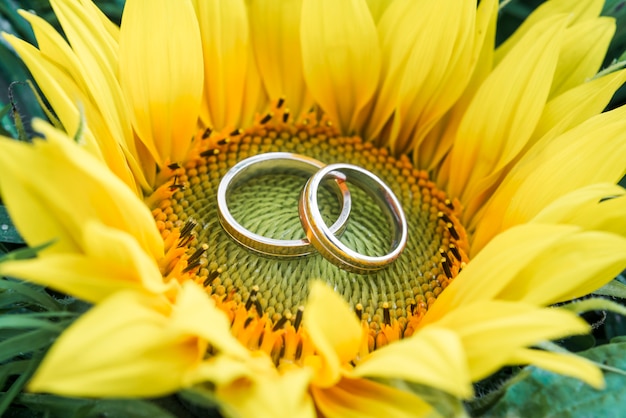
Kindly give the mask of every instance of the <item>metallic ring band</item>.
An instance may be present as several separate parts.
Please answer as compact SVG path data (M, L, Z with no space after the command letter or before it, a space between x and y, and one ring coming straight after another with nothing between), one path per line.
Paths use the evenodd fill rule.
M383 183L380 179L370 172L357 166L346 164L331 164L322 168L309 179L302 192L299 203L300 218L309 240L322 256L332 263L345 270L362 274L372 273L385 267L399 257L407 242L408 228L405 215L399 202L389 187ZM383 256L369 256L361 254L349 248L339 240L325 224L320 213L317 200L319 185L325 177L332 177L341 181L348 181L360 187L378 203L387 216L392 227L392 239L390 252Z
M285 152L274 152L261 154L240 161L231 168L222 179L218 187L217 200L218 218L224 230L237 242L247 248L267 256L276 256L288 258L304 256L316 252L307 239L291 240L283 240L270 238L251 232L235 220L229 210L227 200L229 193L233 188L247 180L260 174L275 171L313 174L326 165L322 162L306 156ZM341 234L345 229L351 209L351 199L348 187L342 182L336 181L331 183L341 206L341 211L339 217L329 229L329 234Z

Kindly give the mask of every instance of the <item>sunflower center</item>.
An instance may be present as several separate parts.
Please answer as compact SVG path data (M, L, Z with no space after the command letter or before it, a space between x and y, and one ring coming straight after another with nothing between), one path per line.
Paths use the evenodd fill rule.
M183 166L173 165L163 172L163 187L149 199L168 251L161 272L170 279L193 280L205 287L231 319L233 333L251 349L261 349L268 352L278 363L286 358L297 361L307 350L306 331L300 328L310 280L322 279L343 296L369 331L364 350L371 351L392 341L411 335L423 315L467 261L466 233L458 220L455 205L429 179L427 173L414 168L407 157L393 158L386 150L364 142L359 137L342 137L326 120L316 124L311 119L296 123L285 123L275 116L263 118L254 127L223 137L214 135L199 141L198 155ZM346 271L334 265L318 254L298 258L284 259L262 256L236 243L223 229L218 221L216 194L221 179L231 167L241 160L257 154L282 151L306 155L327 164L339 162L357 165L379 176L396 194L406 214L409 232L407 245L401 256L388 267L373 274L363 275ZM307 176L277 172L269 172L250 179L233 190L229 198L229 208L237 221L252 232L272 238L283 239L304 238L304 232L298 216L298 197ZM376 203L357 187L351 187L352 211L341 241L357 252L368 255L381 255L387 252L391 232L385 216ZM339 215L339 202L332 192L323 188L318 195L319 206L329 226Z

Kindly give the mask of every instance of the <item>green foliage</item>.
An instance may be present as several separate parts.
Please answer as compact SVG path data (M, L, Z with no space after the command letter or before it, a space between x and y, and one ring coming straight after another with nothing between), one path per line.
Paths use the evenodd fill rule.
M4 205L0 205L0 242L9 243L24 243L22 238L13 224Z
M146 400L130 399L109 399L105 400L66 398L51 395L31 394L22 394L15 400L15 404L25 407L31 417L68 418L99 418L103 417L136 418L177 418L174 414L152 402Z
M530 366L502 388L492 399L488 406L482 404L480 409L477 402L469 404L474 416L491 417L513 416L554 417L619 417L626 408L626 375L618 373L605 372L606 388L602 390L597 390L578 380L553 373ZM626 341L593 348L578 354L595 362L611 366L626 371Z
M0 391L0 416L9 411L12 403L22 390L53 341L76 317L76 313L66 311L66 306L62 304L42 288L38 286L9 279L0 279Z

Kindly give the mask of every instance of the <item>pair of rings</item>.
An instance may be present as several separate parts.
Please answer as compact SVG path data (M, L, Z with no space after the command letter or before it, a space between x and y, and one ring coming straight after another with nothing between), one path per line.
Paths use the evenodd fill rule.
M217 194L217 207L219 220L224 230L239 244L262 255L286 258L307 256L317 251L330 262L345 270L362 274L372 273L387 266L398 258L406 245L408 229L405 215L398 200L389 187L374 174L358 166L343 163L326 165L318 160L298 154L283 152L274 152L256 155L241 161L232 167L221 180ZM236 221L229 209L228 200L231 191L249 179L278 169L285 171L293 171L311 175L301 192L298 206L300 219L306 238L295 240L283 240L270 238L251 232ZM361 254L351 249L341 242L339 238L347 226L352 205L352 199L346 183L351 183L361 188L377 202L387 217L392 230L389 252L382 256L372 256ZM336 221L328 228L322 217L317 199L318 191L323 181L328 178L332 179L331 186L340 204L340 214Z

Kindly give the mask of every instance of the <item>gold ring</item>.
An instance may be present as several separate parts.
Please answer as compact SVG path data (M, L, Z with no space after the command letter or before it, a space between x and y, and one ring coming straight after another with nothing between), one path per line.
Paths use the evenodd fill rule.
M348 164L330 164L322 168L309 179L302 191L299 203L300 219L308 239L321 255L332 263L345 270L361 274L372 273L386 267L399 257L406 245L408 233L408 228L405 215L398 200L389 187L379 178L372 173L360 167ZM392 239L389 252L383 256L370 256L361 254L349 248L338 239L324 222L320 212L317 200L318 191L320 184L326 177L331 177L340 183L348 181L361 188L378 203L387 216L392 229Z

